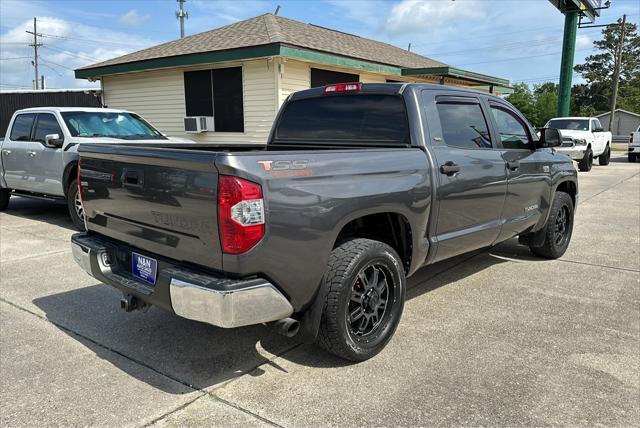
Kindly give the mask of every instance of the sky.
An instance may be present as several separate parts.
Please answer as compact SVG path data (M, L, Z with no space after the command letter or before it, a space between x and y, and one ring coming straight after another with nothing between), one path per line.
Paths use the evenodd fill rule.
M186 0L185 7L189 14L185 30L187 35L202 32L245 19L274 11L279 4L281 16L386 42L405 49L411 44L412 51L463 69L509 79L512 83L524 82L530 85L558 80L564 16L546 0L273 0ZM37 16L38 32L42 33L40 53L40 74L44 74L49 88L95 87L91 82L74 78L73 69L179 38L179 23L175 16L179 4L174 0L0 0L0 90L31 89L34 76L32 39L25 31L33 29L33 18ZM638 24L640 17L640 0L613 0L610 8L603 11L595 24L609 24L626 13L629 21ZM602 28L578 29L575 63L581 63L592 51L593 41L599 37ZM581 81L576 74L573 83Z

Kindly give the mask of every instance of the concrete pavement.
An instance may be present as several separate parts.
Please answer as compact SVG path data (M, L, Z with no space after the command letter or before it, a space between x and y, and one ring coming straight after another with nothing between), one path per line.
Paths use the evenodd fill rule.
M611 165L580 174L580 199L572 243L566 255L558 261L541 261L513 240L492 249L473 253L424 269L412 277L403 319L390 345L374 359L360 364L348 364L312 346L301 345L262 326L226 330L178 318L152 307L147 313L124 314L118 307L119 293L87 276L72 260L68 240L73 231L64 206L23 199L13 199L7 211L0 214L0 396L0 426L53 425L205 425L242 426L265 425L297 426L316 425L640 425L640 164L630 164L616 153Z

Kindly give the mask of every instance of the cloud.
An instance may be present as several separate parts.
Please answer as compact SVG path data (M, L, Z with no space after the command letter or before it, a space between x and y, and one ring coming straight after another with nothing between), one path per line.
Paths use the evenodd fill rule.
M123 15L119 17L119 22L126 26L133 27L139 26L143 24L150 19L150 14L140 15L135 8Z
M389 2L385 2L384 0L328 0L328 4L336 8L340 11L339 15L343 21L346 17L346 19L364 24L370 27L378 27L381 23L381 16L385 16L385 12L389 7Z
M591 38L587 35L583 34L577 36L576 41L576 49L582 49L591 47L593 42Z
M39 50L40 64L40 74L45 74L49 88L83 87L94 86L85 80L75 79L73 69L99 62L156 44L156 41L143 37L137 37L133 41L130 34L92 26L77 22L48 16L38 17L38 32L44 35L39 40L44 46ZM33 49L27 45L32 42L31 36L24 31L31 30L33 25L32 18L14 22L3 22L3 29L9 28L0 35L1 47L0 58L11 58L0 61L0 89L30 88L34 77L34 70L32 65Z
M220 0L215 2L203 0L194 0L186 5L190 5L202 12L212 14L219 19L226 22L233 22L255 16L255 15L269 12L273 12L276 8L272 8L270 3L264 0L249 0L245 1L229 0Z
M476 21L483 20L487 15L486 2L473 0L465 1L453 1L445 0L428 2L417 0L404 0L393 6L385 24L385 29L390 33L405 33L418 32L435 29L437 27L445 27L453 23L458 23L462 21Z

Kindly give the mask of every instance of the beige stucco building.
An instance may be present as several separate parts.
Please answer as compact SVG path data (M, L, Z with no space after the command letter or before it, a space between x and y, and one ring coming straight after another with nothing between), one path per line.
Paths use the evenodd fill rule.
M508 87L509 82L503 79L462 70L387 44L273 15L267 14L217 29L180 39L76 70L76 77L101 81L104 106L131 110L140 114L168 135L186 137L199 142L216 143L265 143L278 108L290 93L316 86L345 81L360 81L366 83L394 81L435 83L476 87L482 90L501 92ZM185 134L185 116L214 116L215 131Z

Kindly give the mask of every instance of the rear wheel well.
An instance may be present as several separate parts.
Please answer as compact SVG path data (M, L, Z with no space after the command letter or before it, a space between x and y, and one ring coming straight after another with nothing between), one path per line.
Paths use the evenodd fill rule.
M400 257L404 266L406 272L409 268L411 263L412 251L412 237L410 224L405 217L400 214L387 212L368 215L353 220L343 227L335 241L333 248L335 248L346 241L357 238L366 238L386 243L394 249Z
M559 184L556 190L564 192L570 195L572 199L575 208L576 203L576 200L577 188L575 183L571 181L566 181Z

